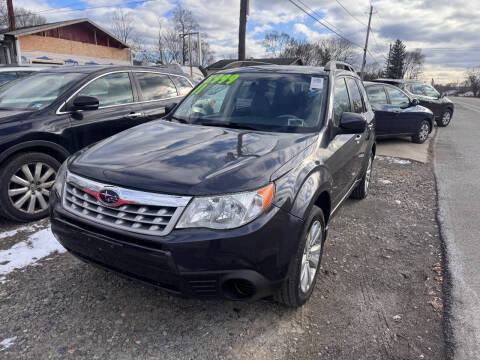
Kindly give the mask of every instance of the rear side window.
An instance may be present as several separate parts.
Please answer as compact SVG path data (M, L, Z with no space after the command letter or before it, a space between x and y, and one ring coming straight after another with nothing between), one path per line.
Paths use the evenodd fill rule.
M373 104L379 105L388 104L388 103L385 91L383 86L370 86L366 88L367 93L370 103Z
M333 107L334 115L334 121L335 125L339 125L341 117L344 112L351 112L351 106L346 84L344 78L336 78L334 86L334 103Z
M390 87L386 87L386 89L389 95L391 104L397 106L404 106L408 105L410 101L407 95L406 95L400 90L396 88Z
M80 96L89 96L96 97L99 101L99 106L102 107L116 105L133 103L133 94L130 79L128 73L113 73L101 77L93 81L77 94Z
M350 96L353 104L353 111L356 113L361 113L365 112L364 109L362 97L359 89L356 82L353 78L347 78L346 80L348 85L349 91Z
M138 80L143 97L143 101L159 100L178 96L177 91L173 83L167 75L150 73L135 73Z
M178 76L171 76L172 79L177 87L178 93L181 96L187 95L193 88L191 84L186 78Z

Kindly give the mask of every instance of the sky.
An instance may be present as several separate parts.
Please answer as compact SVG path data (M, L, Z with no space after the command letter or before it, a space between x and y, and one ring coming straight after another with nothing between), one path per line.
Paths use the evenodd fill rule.
M368 62L384 63L389 45L398 38L405 42L408 50L420 49L427 56L423 75L425 80L435 79L435 83L464 81L466 69L480 66L480 0L371 0L295 0L303 7L309 7L316 16L353 43L360 53L365 41L369 7L373 4L372 34L370 38ZM238 44L239 0L32 0L13 0L14 6L27 8L46 17L49 22L87 17L109 31L114 10L121 8L131 13L135 21L135 34L144 41L153 44L157 36L159 20L164 27L169 25L173 9L179 2L194 13L202 32L208 34L208 39L216 59L236 57ZM250 0L250 12L247 25L247 57L266 57L262 41L267 32L274 30L307 40L315 40L337 36L297 8L287 0Z

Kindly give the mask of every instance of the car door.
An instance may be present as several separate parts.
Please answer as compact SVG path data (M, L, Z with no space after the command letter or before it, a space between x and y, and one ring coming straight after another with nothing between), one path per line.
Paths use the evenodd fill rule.
M433 112L435 117L438 117L442 115L441 110L440 100L438 98L436 90L427 85L423 84L406 84L406 90L419 100L421 105L429 109Z
M417 124L417 120L415 114L409 110L410 104L410 99L407 94L406 94L398 88L393 86L386 85L385 87L390 103L389 107L393 116L392 127L392 131L391 133L395 135L410 134L414 132L418 129Z
M142 107L146 121L156 120L166 115L165 108L169 105L179 102L182 98L178 93L175 85L169 75L155 72L135 72L134 74L139 90L139 96L141 101Z
M96 110L76 112L71 113L71 121L72 125L70 131L77 148L79 149L137 125L145 121L141 105L137 102L138 98L132 86L131 77L130 72L116 72L103 75L88 83L68 102L73 103L74 99L79 96L91 96L99 99L99 108Z
M366 87L367 95L374 112L375 112L375 127L377 135L387 135L391 134L392 123L394 122L395 118L395 113L391 112L390 105L383 85L370 85Z
M334 207L340 202L351 188L355 179L357 164L356 159L356 155L360 146L356 139L357 135L345 134L336 134L330 141L328 148L332 155L326 162L326 164L332 174L333 182L332 194ZM345 77L340 77L335 79L333 86L333 115L332 119L334 128L339 128L340 121L341 117L344 112L351 112L353 107L350 98Z

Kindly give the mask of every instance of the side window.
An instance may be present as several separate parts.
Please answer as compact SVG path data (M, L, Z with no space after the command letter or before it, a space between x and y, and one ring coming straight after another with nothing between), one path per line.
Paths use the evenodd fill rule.
M426 86L419 84L418 84L407 85L409 86L407 88L409 92L415 95L425 95L424 88Z
M404 106L409 105L410 101L407 95L404 94L401 90L391 87L386 87L386 89L389 95L391 104L397 106Z
M432 87L427 85L425 85L424 90L426 95L430 97L437 98L441 95Z
M366 112L368 111L367 106L367 97L365 89L361 80L357 79L355 81L360 92L360 94L362 99L363 111L361 112Z
M143 100L146 101L157 100L169 98L177 96L177 91L173 83L167 75L158 74L150 73L135 73L143 96Z
M181 96L187 95L193 88L191 84L186 78L178 76L171 76L172 79L177 87L178 93Z
M366 89L369 100L371 104L379 105L388 104L388 103L385 91L383 86L368 86Z
M128 73L113 73L102 77L95 80L78 93L78 96L90 96L98 98L100 107L123 104L134 103L133 94L131 84Z
M361 94L354 78L348 78L346 79L349 91L350 96L353 104L353 111L356 113L363 113L364 111L363 103Z
M344 112L351 112L351 106L346 84L344 78L336 78L334 86L334 102L333 106L334 116L334 124L339 125L341 117Z

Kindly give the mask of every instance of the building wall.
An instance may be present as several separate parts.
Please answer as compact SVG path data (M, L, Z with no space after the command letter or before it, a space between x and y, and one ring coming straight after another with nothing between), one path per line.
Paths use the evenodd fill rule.
M121 49L68 40L58 38L33 35L19 36L20 51L24 57L26 52L42 52L66 55L74 55L86 57L92 57L120 61L125 61L129 62L129 49Z

